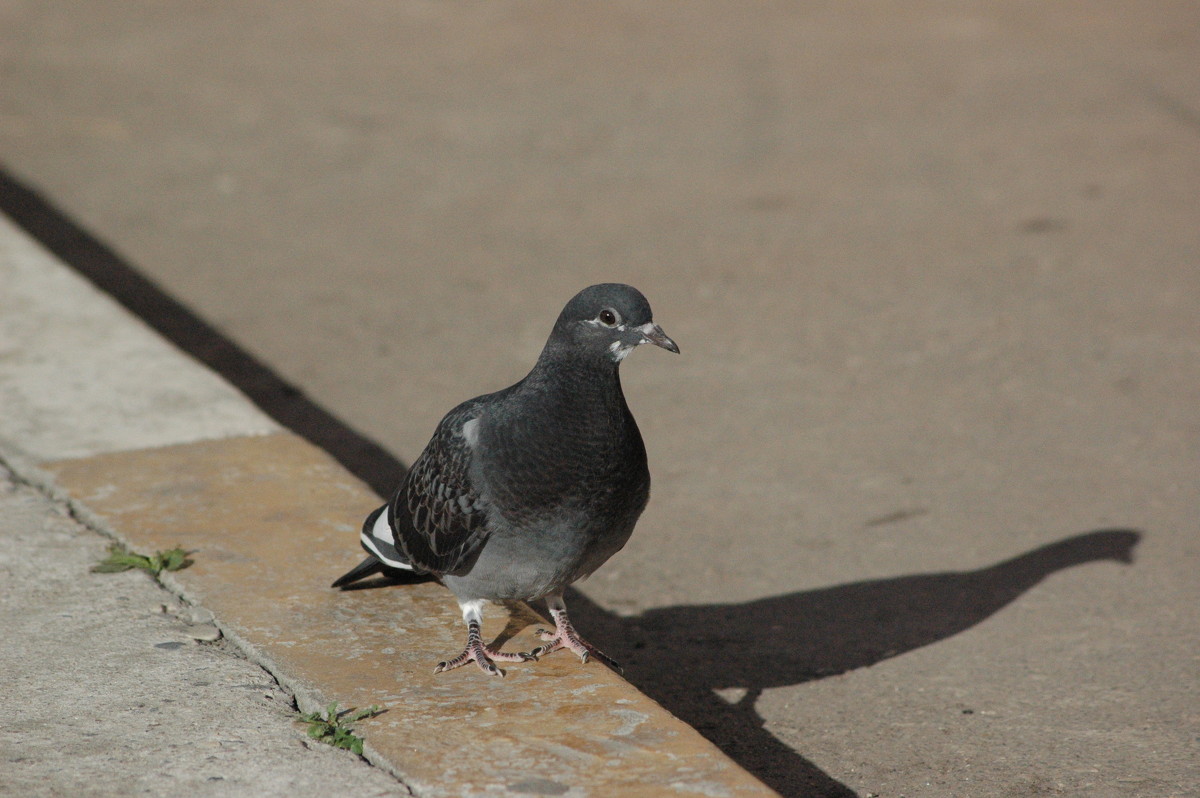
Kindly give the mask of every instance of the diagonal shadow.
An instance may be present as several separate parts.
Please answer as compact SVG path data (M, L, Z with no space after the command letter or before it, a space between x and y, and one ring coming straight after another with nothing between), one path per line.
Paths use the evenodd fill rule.
M746 769L788 798L853 798L855 793L769 733L753 705L763 690L812 680L860 668L951 636L984 620L1054 571L1101 559L1129 563L1140 533L1116 528L1077 535L977 571L923 574L786 594L743 603L658 608L630 618L620 618L572 590L568 600L573 616L587 636L625 665L627 679L695 728ZM48 201L0 167L0 209L40 243L171 341L232 383L275 420L325 450L382 496L390 493L402 478L406 467L390 453L309 399L304 393L132 268L112 249L80 227ZM747 689L746 696L732 706L713 692L729 686ZM352 590L402 585L406 578L384 577L361 583ZM686 668L661 668L665 661L688 662Z
M653 608L637 616L618 618L575 591L567 598L572 614L591 640L623 664L627 679L701 733L747 769L785 796L853 796L852 792L771 735L754 706L764 689L793 685L865 667L952 636L985 620L1049 575L1072 566L1101 561L1131 562L1140 533L1129 529L1106 529L1075 535L979 570L912 575L784 594L742 603ZM735 704L729 704L713 691L724 688L742 688L748 692ZM686 664L665 669L663 662Z
M277 375L270 368L126 263L115 251L75 223L66 214L0 166L0 210L56 256L140 318L168 340L221 375L282 426L292 430L327 452L379 494L389 493L407 470L404 465L386 450L312 401L297 387Z

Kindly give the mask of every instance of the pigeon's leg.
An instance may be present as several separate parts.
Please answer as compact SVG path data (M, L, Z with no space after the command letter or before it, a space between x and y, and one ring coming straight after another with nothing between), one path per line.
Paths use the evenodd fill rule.
M508 653L492 650L483 644L481 634L482 609L484 602L480 600L461 602L464 620L468 628L468 642L463 652L453 659L440 662L435 669L435 673L451 670L472 661L488 674L502 677L505 673L497 667L493 661L518 662L535 659L535 655L522 653Z
M538 630L539 636L547 643L527 653L534 658L565 648L577 654L584 663L594 657L618 672L622 671L618 663L578 635L571 623L561 593L546 597L547 605L557 628L552 632L548 630Z

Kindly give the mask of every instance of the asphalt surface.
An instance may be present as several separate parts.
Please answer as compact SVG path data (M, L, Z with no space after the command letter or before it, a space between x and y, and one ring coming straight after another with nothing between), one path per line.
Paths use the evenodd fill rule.
M588 283L621 279L642 288L683 357L639 350L622 372L650 454L655 496L629 547L580 588L578 626L628 667L628 677L784 795L1200 796L1200 542L1196 483L1200 422L1200 10L1192 3L948 3L602 5L358 3L354 7L30 2L0 1L0 207L254 397L382 488L418 453L441 414L462 399L512 383L530 366L562 301Z

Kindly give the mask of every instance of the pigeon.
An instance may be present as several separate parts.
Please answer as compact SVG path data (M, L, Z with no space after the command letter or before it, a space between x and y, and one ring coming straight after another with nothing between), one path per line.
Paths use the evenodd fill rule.
M618 664L574 631L562 596L567 587L595 571L625 545L649 499L650 479L644 442L622 392L618 366L637 346L649 343L678 354L679 348L653 320L649 303L635 287L610 283L588 286L564 306L535 365L526 377L506 389L471 399L455 407L442 420L391 500L367 516L359 538L369 557L332 584L336 589L381 571L432 575L455 595L468 631L466 648L457 656L435 666L439 674L474 661L488 675L504 675L495 662L525 662L564 648L588 662L593 657L618 670ZM484 645L480 633L485 604L544 600L556 629L538 631L544 644L523 653L502 652Z

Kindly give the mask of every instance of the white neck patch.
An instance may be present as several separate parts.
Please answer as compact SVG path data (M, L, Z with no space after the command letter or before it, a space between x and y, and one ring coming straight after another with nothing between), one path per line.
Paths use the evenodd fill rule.
M637 345L629 345L619 341L614 341L609 345L608 350L614 361L620 363Z

